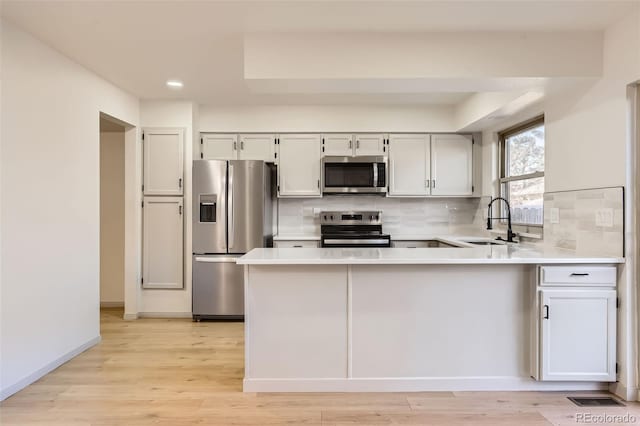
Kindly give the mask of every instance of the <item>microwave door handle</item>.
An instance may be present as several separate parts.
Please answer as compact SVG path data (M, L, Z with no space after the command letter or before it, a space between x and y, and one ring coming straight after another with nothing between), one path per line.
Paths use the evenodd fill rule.
M372 187L378 187L378 164L374 162L373 164L372 162L373 170L373 183Z

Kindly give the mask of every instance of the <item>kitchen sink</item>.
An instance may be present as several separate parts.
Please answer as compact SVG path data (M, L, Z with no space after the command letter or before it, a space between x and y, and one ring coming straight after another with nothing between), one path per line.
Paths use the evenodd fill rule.
M460 240L460 241L468 244L486 246L500 245L504 245L507 244L503 241L487 238L478 238L476 239L468 239Z
M475 245L503 245L504 243L489 241L464 241L467 243Z

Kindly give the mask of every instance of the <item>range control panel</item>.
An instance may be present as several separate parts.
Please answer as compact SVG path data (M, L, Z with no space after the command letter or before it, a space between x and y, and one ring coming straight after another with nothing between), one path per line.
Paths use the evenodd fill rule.
M320 221L322 225L378 225L382 223L382 211L325 211L320 214Z

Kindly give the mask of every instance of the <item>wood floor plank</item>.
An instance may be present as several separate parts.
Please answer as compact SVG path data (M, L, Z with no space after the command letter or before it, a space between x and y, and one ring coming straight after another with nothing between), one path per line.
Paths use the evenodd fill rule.
M638 404L612 409L583 409L572 404L565 397L576 393L548 392L436 392L388 393L243 393L244 357L243 324L238 322L207 322L195 323L187 319L143 319L135 321L122 321L122 309L106 309L101 312L102 342L0 404L0 425L5 426L164 426L209 425L217 426L280 425L342 426L347 425L517 425L576 424L576 412L636 413L640 420Z

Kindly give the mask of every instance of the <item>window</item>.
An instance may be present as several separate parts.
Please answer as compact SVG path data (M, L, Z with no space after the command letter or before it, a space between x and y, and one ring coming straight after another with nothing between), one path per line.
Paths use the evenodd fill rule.
M501 167L500 180L502 196L508 200L512 209L512 220L514 224L539 226L543 225L544 164L545 133L544 124L544 117L539 117L499 133L501 153Z

